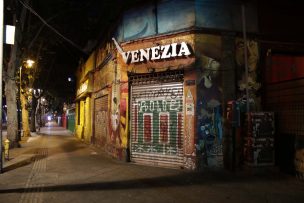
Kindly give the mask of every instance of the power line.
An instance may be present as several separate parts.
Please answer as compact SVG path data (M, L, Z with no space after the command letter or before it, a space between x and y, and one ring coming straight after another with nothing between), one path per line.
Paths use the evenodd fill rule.
M84 53L87 54L82 48L72 41L63 35L58 31L50 25L33 9L28 5L20 0L18 1L27 9L37 17L49 28L58 35L66 41L71 44L71 45L79 50Z

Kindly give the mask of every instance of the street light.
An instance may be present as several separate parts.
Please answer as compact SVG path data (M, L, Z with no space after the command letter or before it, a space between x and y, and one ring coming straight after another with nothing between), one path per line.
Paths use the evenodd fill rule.
M36 61L34 61L30 59L25 60L27 61L23 61L22 65L19 68L19 106L21 110L22 108L21 98L22 90L22 69L23 67L28 69L32 68L35 62ZM18 114L18 137L20 142L21 138L21 127L22 117L22 113L21 116L19 111Z
M33 60L29 59L26 61L27 66L25 67L31 68L35 62Z
M34 63L36 62L30 59L27 60L23 62L23 63L19 68L19 75L20 73L19 77L20 81L19 86L21 91L21 87L22 75L22 70L23 64L25 68L32 68Z

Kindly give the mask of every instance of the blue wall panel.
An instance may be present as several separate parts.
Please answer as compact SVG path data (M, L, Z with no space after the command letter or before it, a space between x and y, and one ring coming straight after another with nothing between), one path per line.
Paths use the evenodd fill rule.
M127 41L141 38L160 34L173 32L193 27L235 31L242 31L242 15L241 4L239 1L229 0L159 0L155 6L154 2L130 9L123 14L122 26L118 26L118 30L115 34L118 41ZM246 10L247 32L258 32L257 13L256 6L255 5L247 3Z
M125 12L123 22L124 40L126 41L130 40L149 36L157 34L156 33L156 21L155 14L153 11L155 7L154 4L148 4L142 7L138 7Z
M187 28L192 27L195 25L195 13L194 0L166 0L168 1L163 0L165 1L160 1L158 4L157 10L158 22L158 32L161 33L165 33L169 32L183 29Z
M242 31L242 15L241 4L236 1L231 1L217 0L213 1L207 0L195 0L196 22L196 26L202 28L220 29L236 31ZM246 10L247 32L257 32L258 28L257 21L257 14L256 7L251 4L247 4L245 12Z

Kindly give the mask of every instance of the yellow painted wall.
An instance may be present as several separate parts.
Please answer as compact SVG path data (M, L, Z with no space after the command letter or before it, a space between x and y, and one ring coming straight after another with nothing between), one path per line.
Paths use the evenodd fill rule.
M83 119L84 119L83 123L84 129L84 140L86 143L90 143L91 142L92 132L91 123L92 121L91 116L92 112L91 107L91 99L90 97L86 97L85 103L83 109L84 107L84 115Z
M76 109L75 114L76 112L75 119L75 133L77 138L80 139L81 139L82 132L83 128L83 126L78 122L81 117L81 102L77 102L76 105ZM80 111L80 114L79 113Z
M76 87L78 91L82 84L84 84L87 80L87 87L88 88L83 91L79 91L77 97L81 101L77 102L76 109L76 118L75 122L76 128L75 130L77 138L82 139L87 143L91 143L92 133L92 105L91 103L92 101L90 93L93 89L93 76L91 73L95 68L95 52L93 52L89 57L86 62L79 66L76 73L77 79L77 83ZM84 99L83 96L84 96L86 97ZM80 99L81 96L82 98Z
M91 116L92 114L92 110L91 106L92 106L90 97L86 97L86 99L80 101L76 106L76 137L80 139L85 139L83 140L87 143L90 143L91 141L92 133L92 129L91 124L92 120ZM80 122L78 124L78 115L79 115ZM80 114L78 114L78 110L79 112L80 110Z
M89 72L93 70L94 70L95 66L95 52L93 52L89 57L85 63L84 66L85 67L84 70L83 76L87 75L88 73Z

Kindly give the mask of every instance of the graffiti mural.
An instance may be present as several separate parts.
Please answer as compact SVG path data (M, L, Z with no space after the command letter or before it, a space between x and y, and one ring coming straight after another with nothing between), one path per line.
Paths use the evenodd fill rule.
M238 67L237 74L239 93L238 97L240 101L245 99L246 89L245 65L244 58L244 47L245 45L247 50L248 62L248 84L250 104L251 110L259 110L260 108L260 99L257 95L257 91L260 89L261 85L258 81L257 68L259 57L258 43L256 41L252 40L247 40L246 46L245 44L243 39L239 38L237 38L235 42L236 50L235 55L236 63Z
M95 131L101 130L99 131L101 132L97 134L96 131L95 134L95 142L100 145L103 146L105 145L107 136L108 135L107 130L107 124L108 118L107 113L106 111L96 112L95 122L102 127L95 128Z
M193 155L194 149L195 149L194 144L194 130L193 126L194 120L194 100L191 92L189 88L187 91L186 98L186 112L185 127L186 131L185 136L185 155Z
M200 154L200 167L207 166L222 166L223 149L222 144L223 138L222 111L221 100L222 91L219 85L219 73L220 63L214 59L209 57L203 56L202 59L204 65L202 68L202 72L199 84L198 93L198 138L197 149Z
M182 113L182 97L177 100L169 100L171 101L163 100L139 100L135 103L133 103L134 115L134 123L137 127L136 133L133 130L133 143L134 151L143 152L154 152L156 153L173 155L178 153L179 142L177 138L178 134L178 129L181 129L183 127L177 125L182 123L177 120L182 117L178 115Z
M247 125L248 126L246 130L248 132L244 139L244 160L245 164L258 166L261 165L274 165L274 114L270 112L251 112L249 115L249 121Z
M121 145L121 141L118 130L119 126L120 112L120 101L119 94L120 96L119 88L121 88L117 85L113 85L112 88L112 92L111 97L112 95L111 106L111 132L111 140L113 143L117 143L117 140Z
M193 170L197 167L196 166L194 159L191 157L186 157L185 155L184 160L184 165L186 169Z
M127 147L128 131L128 122L129 124L128 117L128 83L122 83L120 87L121 96L120 101L120 134L122 142L122 147L126 148Z

